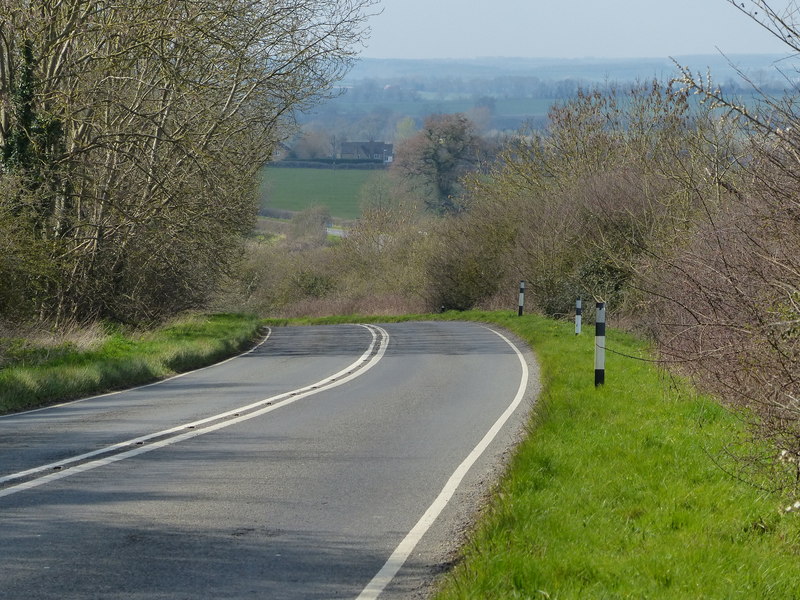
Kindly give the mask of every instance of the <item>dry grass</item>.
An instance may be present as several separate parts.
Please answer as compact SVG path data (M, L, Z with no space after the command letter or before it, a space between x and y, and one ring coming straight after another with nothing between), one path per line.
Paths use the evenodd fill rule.
M36 338L47 342L70 338L73 342L65 342L58 346L32 347L16 351L15 361L0 370L0 413L11 412L141 384L213 363L236 353L253 343L260 327L260 321L256 316L223 314L209 315L193 314L177 318L157 329L145 332L117 332L89 335L94 328L77 328L58 336ZM89 344L92 348L79 351L77 344Z
M382 315L394 316L424 312L427 307L422 299L409 298L396 295L381 295L373 297L343 297L307 298L286 307L273 316L280 318L300 318L305 317L312 318L325 317L337 315L351 315L355 314L371 316Z
M25 324L0 321L0 367L16 364L37 364L68 352L83 352L98 349L108 338L108 334L101 323L92 323L87 325L69 324L57 327L51 325L39 323Z

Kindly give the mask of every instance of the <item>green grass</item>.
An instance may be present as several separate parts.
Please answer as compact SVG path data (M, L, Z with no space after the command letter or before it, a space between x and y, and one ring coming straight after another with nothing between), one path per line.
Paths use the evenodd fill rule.
M262 170L261 195L262 207L292 211L301 211L314 206L326 206L334 218L350 220L360 217L360 189L377 172L371 170L291 168L269 167Z
M696 394L686 384L674 383L649 362L624 356L649 356L644 343L613 330L609 332L606 385L596 390L593 384L593 335L574 336L573 325L533 316L517 317L511 313L451 313L430 318L468 319L491 322L511 330L531 344L541 364L544 390L534 411L528 438L521 444L454 571L444 577L437 599L595 599L800 598L800 531L797 514L782 512L782 498L763 493L728 476L715 462L727 442L738 438L741 423L712 400ZM322 322L342 322L340 317Z
M177 373L213 363L238 352L253 342L261 325L257 318L247 315L220 315L186 317L167 326L143 335L128 335L118 332L110 334L96 349L89 351L63 351L38 364L28 364L24 361L0 369L0 414L22 410L154 381Z

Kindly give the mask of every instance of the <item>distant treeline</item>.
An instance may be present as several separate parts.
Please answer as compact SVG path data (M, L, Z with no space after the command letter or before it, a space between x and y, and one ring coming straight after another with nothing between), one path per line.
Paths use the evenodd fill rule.
M409 101L428 101L433 93L438 96L459 95L464 97L509 98L569 98L574 96L578 89L591 84L587 81L578 79L544 79L534 76L503 76L490 78L460 78L454 77L432 78L368 79L361 80L346 89L343 99L348 102Z
M400 102L429 102L433 100L458 99L470 100L478 106L493 108L499 99L540 99L563 100L575 97L579 90L591 89L606 92L615 88L625 89L632 86L637 82L624 80L599 82L585 79L544 79L534 76L503 76L491 78L458 78L454 77L436 78L367 79L361 80L343 89L343 94L331 103L335 105L395 103ZM753 84L744 81L728 80L716 85L727 94L752 94ZM753 82L762 91L773 94L781 94L786 87L786 82L772 78L766 79L762 77Z
M355 82L372 79L387 83L409 80L441 80L452 79L465 81L537 78L543 81L575 80L590 83L645 81L655 79L665 82L677 76L680 70L678 64L693 72L712 73L716 83L739 82L741 75L762 85L771 81L784 86L786 80L773 68L779 63L784 74L795 69L791 55L781 54L729 55L715 54L658 58L596 59L490 58L449 60L361 59L345 79L345 85L351 85Z
M657 80L665 84L680 75L679 63L699 74L712 70L715 86L728 97L742 97L746 104L756 89L776 97L784 95L792 83L772 67L779 61L787 68L786 57L775 55L747 55L734 57L710 56L680 57L676 63L668 59L596 60L576 61L536 59L482 59L458 61L432 60L362 60L339 87L340 94L309 113L298 115L299 123L338 139L379 139L395 141L395 126L404 118L413 118L418 126L431 114L466 113L486 132L510 132L521 128L543 130L548 126L548 113L553 105L575 98L580 91L623 91L643 81ZM740 77L737 68L747 77Z

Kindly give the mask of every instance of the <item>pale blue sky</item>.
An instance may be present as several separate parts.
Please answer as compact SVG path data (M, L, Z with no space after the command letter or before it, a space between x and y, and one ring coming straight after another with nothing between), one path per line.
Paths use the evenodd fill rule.
M372 36L362 56L380 58L466 58L492 56L581 58L590 57L659 57L717 53L717 48L726 54L747 53L782 53L786 48L724 0L382 0L383 13L371 19ZM785 4L788 0L773 0L775 8Z

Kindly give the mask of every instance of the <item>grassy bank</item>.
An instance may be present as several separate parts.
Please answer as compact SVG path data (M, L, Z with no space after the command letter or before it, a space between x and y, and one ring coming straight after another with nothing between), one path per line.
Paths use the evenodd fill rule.
M261 323L254 317L239 315L197 315L183 318L155 331L139 335L116 332L105 336L93 350L83 351L61 348L48 360L21 360L0 370L0 414L142 384L213 363L234 354L251 344L257 335Z
M544 390L534 414L529 438L521 445L454 572L444 576L437 600L468 599L725 598L800 598L800 515L782 511L782 500L731 478L718 465L724 445L738 435L740 422L714 402L693 392L688 386L671 381L651 363L628 356L648 357L645 344L613 330L609 332L606 385L596 390L593 383L593 337L590 331L576 338L572 325L532 316L519 318L510 313L461 313L435 317L489 321L515 332L534 348L542 367Z
M614 331L609 334L606 385L596 390L593 384L593 336L575 336L571 325L538 318L480 315L517 333L534 347L543 369L544 386L531 434L519 449L488 513L465 551L465 559L446 580L437 600L460 598L800 598L800 529L797 515L783 513L781 500L731 478L716 464L726 443L736 438L741 423L715 403L692 392L687 385L679 389L650 363L627 357L648 355L643 343Z

